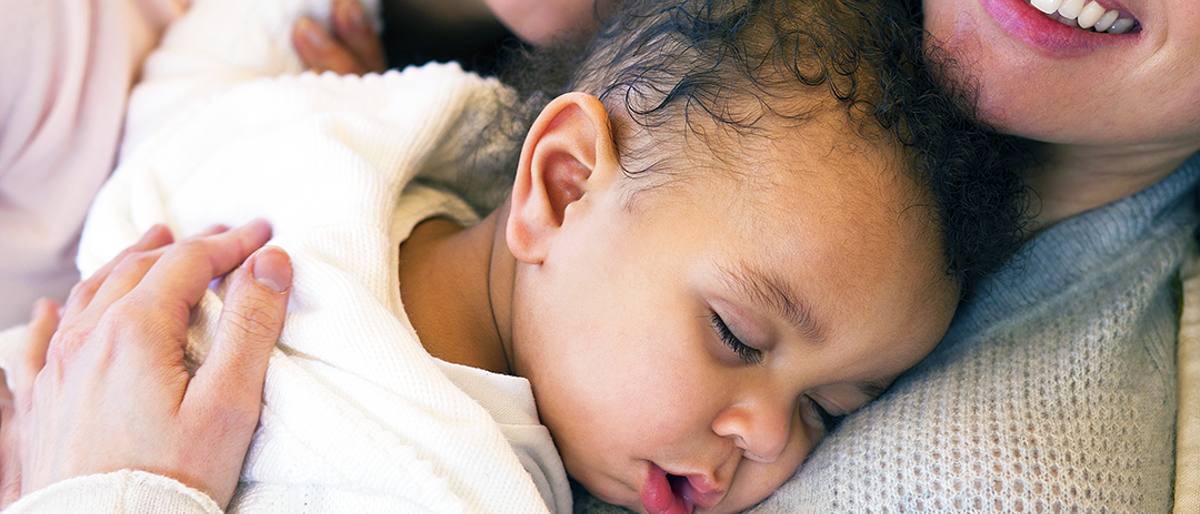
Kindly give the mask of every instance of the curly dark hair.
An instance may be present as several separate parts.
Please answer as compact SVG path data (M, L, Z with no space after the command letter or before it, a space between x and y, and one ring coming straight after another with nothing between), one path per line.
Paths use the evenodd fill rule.
M1028 202L1021 174L1029 162L1029 153L1020 140L998 134L974 120L972 91L948 81L950 60L925 53L918 11L900 0L624 0L586 48L554 47L525 51L504 77L525 100L522 106L530 121L550 99L569 91L585 91L598 97L616 119L629 120L639 132L691 130L712 120L737 132L753 131L765 115L803 122L836 101L863 137L883 131L899 143L912 180L933 198L932 221L940 229L947 273L957 281L964 296L984 276L998 269L1015 255L1023 239ZM614 137L623 158L649 147L614 129ZM653 166L625 172L639 175Z

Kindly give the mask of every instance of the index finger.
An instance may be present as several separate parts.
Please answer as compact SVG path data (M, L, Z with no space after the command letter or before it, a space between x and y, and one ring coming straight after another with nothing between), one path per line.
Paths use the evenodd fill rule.
M125 249L89 277L76 284L72 289L63 309L63 319L71 319L88 307L94 296L116 266L127 257L135 253L159 248L172 243L173 239L172 235L165 225L158 224L153 226L133 245Z
M386 59L380 38L369 25L369 21L360 4L357 0L339 0L334 3L332 18L332 24L338 38L347 46L357 62L361 67L358 74L373 72L381 73L387 70Z
M196 304L213 279L227 274L243 262L270 239L272 232L270 225L264 220L255 220L245 225L219 234L183 240L171 246L146 274L139 284L130 292L131 296L146 296L162 308L180 309L186 320L186 311Z

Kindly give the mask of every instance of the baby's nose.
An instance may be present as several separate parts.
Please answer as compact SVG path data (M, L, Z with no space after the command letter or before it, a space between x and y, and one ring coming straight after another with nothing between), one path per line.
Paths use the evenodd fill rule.
M793 410L756 402L751 405L737 405L729 407L719 414L712 424L713 431L719 436L731 438L735 446L743 450L744 457L757 462L768 463L774 462L782 453L786 447L790 436L792 419L794 414Z

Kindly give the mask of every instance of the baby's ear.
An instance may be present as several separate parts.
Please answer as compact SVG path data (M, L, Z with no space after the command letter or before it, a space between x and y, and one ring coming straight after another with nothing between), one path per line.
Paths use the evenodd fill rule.
M510 250L519 260L529 263L540 263L545 256L546 244L563 225L568 209L592 193L611 185L618 167L616 148L611 135L607 111L598 99L586 93L568 93L557 98L544 108L533 124L524 142L511 197L511 210L507 221L506 236Z

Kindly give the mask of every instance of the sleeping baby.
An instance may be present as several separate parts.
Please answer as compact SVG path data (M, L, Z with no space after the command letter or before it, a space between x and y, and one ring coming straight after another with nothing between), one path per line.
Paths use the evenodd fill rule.
M955 96L934 90L931 66L921 59L918 24L877 1L626 0L584 50L538 50L524 57L521 92L445 64L361 77L303 74L287 40L292 22L315 8L299 0L197 0L148 62L131 102L123 160L91 210L81 243L80 268L86 276L156 223L179 234L266 217L295 268L287 319L267 372L261 417L230 512L572 512L570 479L606 502L649 514L741 511L764 499L795 472L821 438L931 351L945 332L961 295L1015 251L1020 239L1022 188L1009 162L1010 143L969 122ZM178 512L218 512L212 499L157 475L125 473L85 477L45 488L13 505L14 512L47 512L99 484L145 489ZM215 329L225 286L216 283L195 310L188 355L202 360Z

